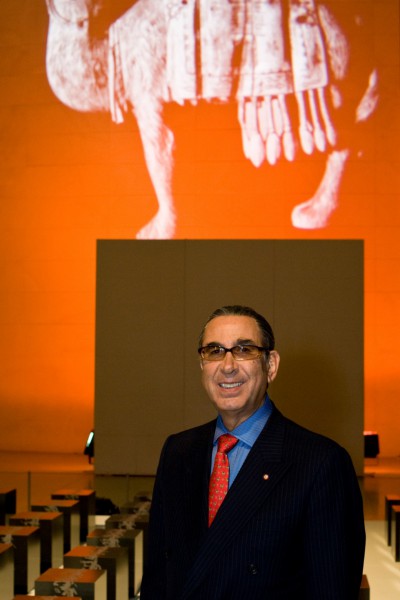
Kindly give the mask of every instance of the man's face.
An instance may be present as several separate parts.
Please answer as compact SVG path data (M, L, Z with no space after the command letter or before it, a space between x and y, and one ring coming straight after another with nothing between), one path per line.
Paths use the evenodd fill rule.
M228 429L232 429L252 415L261 405L266 394L267 384L275 378L279 363L279 355L273 350L267 360L264 352L259 358L251 360L236 360L231 352L227 353L222 361L201 360L202 376L202 383L209 397L222 417L224 422ZM241 344L251 344L262 347L261 333L257 323L253 318L246 316L232 316L218 316L207 324L205 331L202 345L216 344L228 348Z

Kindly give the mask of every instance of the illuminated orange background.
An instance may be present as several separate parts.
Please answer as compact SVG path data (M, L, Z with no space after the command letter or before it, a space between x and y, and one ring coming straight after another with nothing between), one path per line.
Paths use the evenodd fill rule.
M1 332L0 341L0 449L81 453L89 430L93 427L94 377L95 267L96 239L131 238L155 213L157 203L144 159L135 118L130 115L122 125L113 124L109 114L83 114L61 105L48 86L45 69L45 51L48 20L45 2L37 0L0 1L1 86L0 237ZM365 428L379 431L382 456L399 455L400 379L398 341L400 337L399 68L399 8L396 0L362 2L366 17L366 38L356 52L367 72L371 65L378 66L381 97L377 113L358 129L346 122L341 133L354 150L341 186L339 206L325 229L307 231L293 228L289 217L294 206L312 196L324 171L325 155L307 157L300 152L295 162L255 168L243 156L235 104L186 106L166 105L164 117L176 136L173 188L178 215L176 238L315 239L365 239ZM353 19L352 2L332 2L344 18ZM358 78L350 86L350 95L357 92ZM338 339L338 352L346 352Z

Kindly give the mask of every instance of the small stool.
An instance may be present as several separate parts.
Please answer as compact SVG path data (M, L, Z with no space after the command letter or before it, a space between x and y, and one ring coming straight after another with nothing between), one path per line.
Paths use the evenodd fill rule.
M8 522L8 517L16 512L16 489L10 488L0 488L0 525L6 525Z
M5 544L0 544L0 598L6 600L12 598L14 591L14 549L12 544L7 543Z
M72 548L80 544L80 509L78 500L62 500L54 499L45 504L36 504L31 506L31 511L46 512L59 512L63 514L64 520L64 554Z
M86 489L79 490L69 489L63 489L51 494L51 499L79 500L80 506L80 541L84 543L89 532L95 525L96 503L96 495L94 490Z
M393 505L391 508L391 547L393 556L395 561L398 562L400 561L400 505Z
M35 582L35 598L40 595L45 596L81 596L88 600L107 600L107 588L106 584L107 578L106 571L102 570L77 569L63 568L55 569L51 568L41 575Z
M9 519L10 525L19 526L24 526L39 527L40 533L40 567L41 573L52 567L62 566L63 558L64 531L63 518L63 514L58 512L39 512L29 511L15 514Z
M400 505L400 495L385 495L385 516L387 532L387 544L391 547L391 521L392 515L391 510L392 506L396 505Z
M9 543L13 545L14 549L14 594L26 594L33 588L35 579L40 575L40 531L38 527L16 527L18 526L0 526L0 543Z
M366 575L364 574L363 573L361 583L359 596L359 600L370 600L370 589L368 580Z
M129 573L129 597L133 597L138 592L141 582L143 574L143 532L138 529L95 529L87 536L87 544L93 546L124 547L128 547Z
M69 552L64 555L64 568L71 568L102 569L107 571L107 600L129 599L129 563L128 548L103 546L104 547L86 546L79 546L74 548Z
M105 526L106 530L111 529L140 529L143 533L143 552L146 557L148 550L148 537L149 515L150 502L144 502L139 510L134 513L122 513L110 516L105 522Z
M151 501L152 499L152 491L146 490L142 491L139 491L135 494L134 499L134 501Z

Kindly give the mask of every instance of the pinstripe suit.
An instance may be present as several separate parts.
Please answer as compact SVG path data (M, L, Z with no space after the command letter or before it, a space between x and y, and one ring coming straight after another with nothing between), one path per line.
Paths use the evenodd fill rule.
M345 450L329 439L304 429L286 418L274 407L271 417L257 440L228 493L210 529L207 528L207 500L211 453L215 421L169 437L162 451L154 492L150 522L150 549L142 585L142 600L357 600L362 571L365 541L361 494L350 458Z

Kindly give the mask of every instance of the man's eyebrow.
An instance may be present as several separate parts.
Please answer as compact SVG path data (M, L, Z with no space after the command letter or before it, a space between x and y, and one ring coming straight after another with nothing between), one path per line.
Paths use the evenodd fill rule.
M237 339L234 344L235 345L257 345L255 341L249 338L237 338ZM205 346L217 346L224 347L222 343L217 341L210 341L205 344Z

